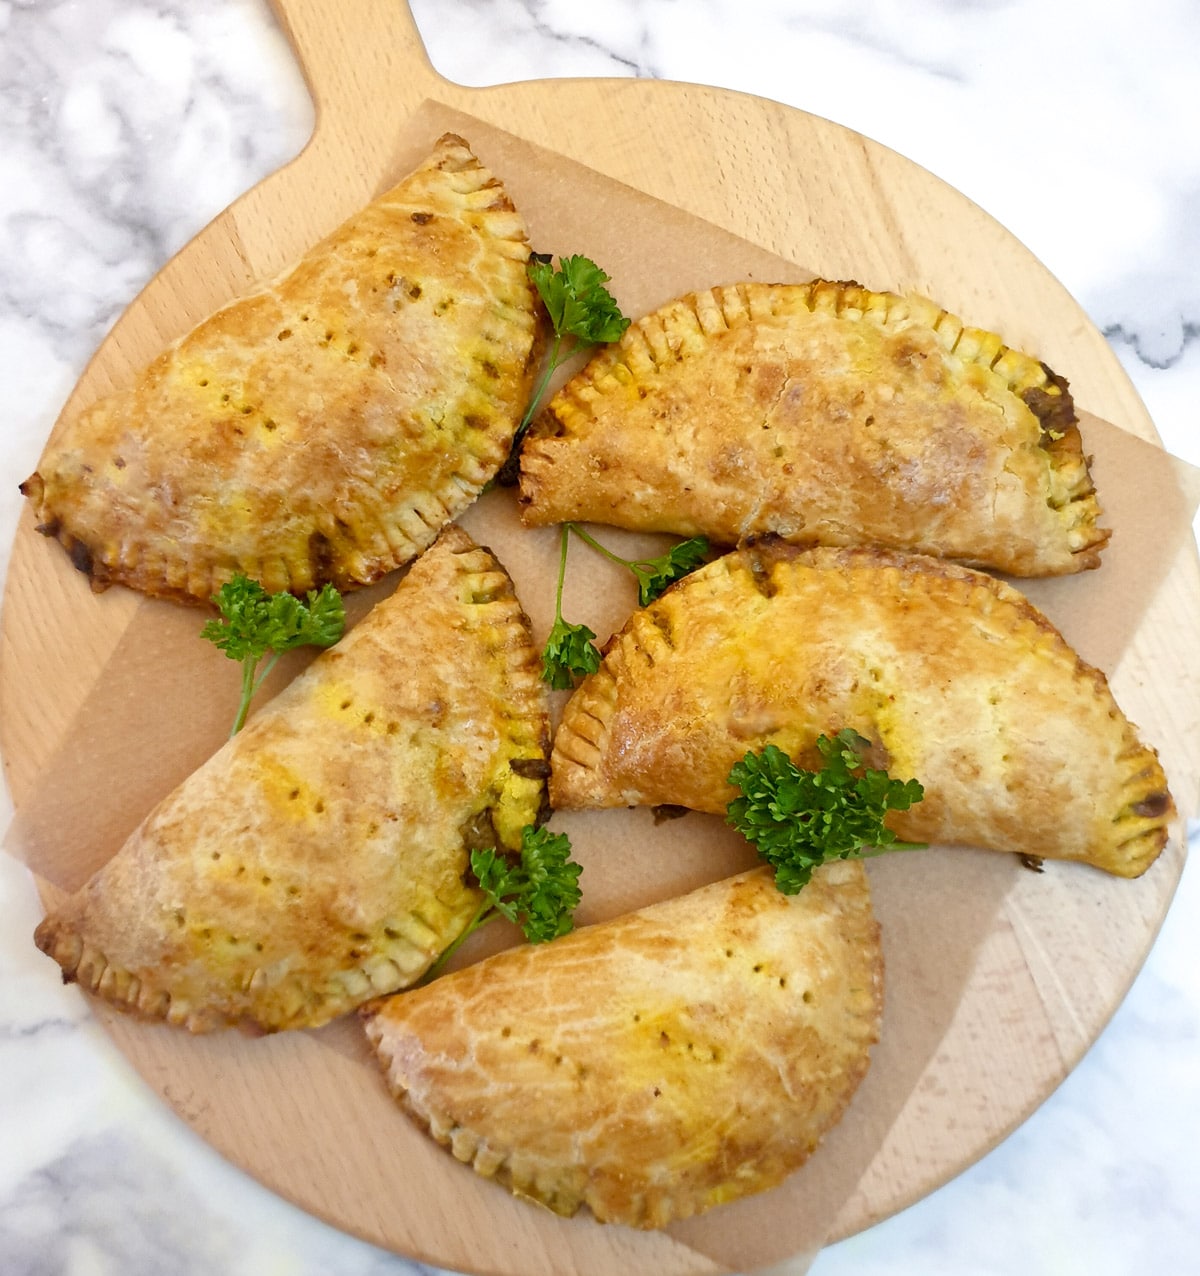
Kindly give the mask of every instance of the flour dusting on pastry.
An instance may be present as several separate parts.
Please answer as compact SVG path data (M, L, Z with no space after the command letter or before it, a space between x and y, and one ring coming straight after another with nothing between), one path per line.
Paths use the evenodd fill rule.
M1097 566L1109 533L1097 525L1099 511L1066 382L1036 359L1008 348L996 334L970 327L929 300L819 280L801 285L742 284L689 294L634 323L617 344L602 351L555 396L522 449L521 500L530 526L583 519L636 530L698 535L729 546L755 534L775 533L802 545L871 545L933 555L1019 575L1057 575Z
M583 681L566 707L552 752L551 801L558 809L669 804L722 814L735 792L726 777L747 751L774 744L802 765L815 761L816 738L850 727L873 744L873 762L897 779L919 779L926 795L908 811L889 813L887 824L903 840L965 844L1038 857L1078 860L1127 878L1142 874L1163 849L1174 810L1160 763L1116 705L1103 674L1080 659L1048 621L1017 590L983 573L934 559L872 550L800 549L770 540L718 559L675 585L611 640L600 670Z
M457 527L450 527L396 589L153 810L108 864L37 926L36 943L63 967L64 976L119 1007L198 1031L234 1024L273 1030L320 1025L377 995L411 985L468 924L482 898L468 871L469 850L485 844L513 851L541 809L548 728L546 701L526 620L501 564Z
M343 589L372 581L419 555L443 527L471 503L504 462L528 397L539 343L525 229L502 185L455 135L445 135L422 166L319 243L280 279L220 310L168 348L127 386L59 422L35 472L23 485L43 533L57 539L98 589L114 581L151 594L205 602L237 571L272 590L304 591L328 581Z
M539 946L521 946L370 1008L365 1023L395 1098L440 1142L479 1172L565 1216L586 1206L599 1221L654 1228L775 1186L807 1160L826 1132L839 1120L868 1068L870 1046L879 1038L883 959L864 868L855 861L823 867L797 897L780 895L767 868L750 872Z

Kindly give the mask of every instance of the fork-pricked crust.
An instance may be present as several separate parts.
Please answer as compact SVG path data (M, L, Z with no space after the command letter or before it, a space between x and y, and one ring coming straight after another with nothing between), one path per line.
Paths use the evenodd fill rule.
M57 538L97 588L116 581L149 594L206 601L238 570L272 590L304 591L329 580L343 589L371 581L415 557L472 501L504 461L529 394L538 341L535 296L524 270L529 251L523 224L500 183L478 161L462 139L448 133L421 167L318 244L278 281L221 309L167 349L127 387L59 422L34 474L21 487L34 504L40 531Z
M726 777L744 753L774 743L803 766L817 766L816 736L852 727L874 745L872 762L898 779L918 778L926 797L909 811L889 813L888 825L907 840L965 844L1045 858L1083 861L1125 878L1143 873L1166 843L1173 808L1162 767L1115 703L1103 673L1083 662L1045 618L1015 589L985 574L938 560L883 551L839 549L803 550L772 540L720 558L677 584L611 638L600 670L583 681L567 705L552 749L551 804L563 808L673 804L721 814L736 793Z
M488 844L519 850L522 828L537 818L543 797L549 719L536 649L507 575L492 555L453 525L417 563L394 593L325 653L153 811L105 867L38 925L35 942L61 965L64 976L119 1007L200 1031L235 1023L271 1030L319 1025L377 995L410 985L466 926L482 896L464 882L470 847Z
M919 552L1024 576L1059 575L1097 566L1109 533L1096 525L1099 511L1066 383L1037 360L1006 347L997 335L970 327L925 298L869 291L858 284L817 281L802 285L739 284L685 296L632 324L618 344L603 350L555 396L524 446L521 461L522 516L530 526L582 519L638 530L705 536L726 546L770 532L802 545L870 545Z
M440 1142L483 1174L565 1216L587 1206L598 1220L648 1229L775 1186L803 1163L842 1114L868 1067L870 1046L878 1039L882 998L882 956L865 873L858 862L823 867L799 896L785 897L775 889L771 870L756 870L543 945L518 947L366 1010L366 1027L396 1099Z

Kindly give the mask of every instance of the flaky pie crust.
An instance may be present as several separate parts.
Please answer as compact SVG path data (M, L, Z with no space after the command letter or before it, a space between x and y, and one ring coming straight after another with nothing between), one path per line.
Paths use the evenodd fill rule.
M534 293L524 271L529 251L523 224L499 181L482 166L461 138L447 133L419 168L309 251L287 275L216 312L166 350L126 387L59 421L37 468L22 489L33 503L40 531L57 539L98 588L115 581L153 595L205 601L236 571L260 580L269 590L303 591L327 581L343 589L375 580L423 551L443 526L471 503L505 459L529 393L539 343Z
M482 896L464 881L471 847L486 844L515 850L542 805L549 722L538 657L509 578L492 554L451 525L389 597L250 720L247 726L157 806L105 867L38 925L35 940L71 980L120 1008L199 1031L235 1024L269 1031L319 1025L377 995L410 985L466 926Z
M943 557L1016 575L1057 575L1097 566L1109 533L1097 525L1099 511L1066 382L1036 359L1007 347L996 334L973 328L924 297L871 291L854 283L817 280L807 284L739 284L686 295L632 324L618 344L602 350L555 396L525 443L521 459L522 516L530 526L583 519L638 530L704 536L729 547L753 535L774 533L802 545L874 545Z
M1017 590L985 574L930 558L870 550L805 550L768 540L718 559L677 584L611 638L600 670L583 681L567 705L552 749L551 802L558 809L670 804L722 814L735 792L726 777L743 754L772 742L804 766L817 766L816 736L852 727L873 744L873 764L922 783L926 797L908 812L889 814L888 825L907 840L966 844L1038 857L1083 861L1125 878L1140 875L1164 847L1174 809L1159 761L1116 705L1103 674L1081 660L1049 622Z
M598 1220L651 1229L776 1185L804 1162L841 1115L868 1067L870 1046L878 1039L882 998L882 955L865 874L859 863L841 863L819 870L802 893L788 898L776 890L770 870L757 870L539 946L524 945L366 1009L366 1027L396 1099L441 1143L479 1172L565 1216L586 1206Z

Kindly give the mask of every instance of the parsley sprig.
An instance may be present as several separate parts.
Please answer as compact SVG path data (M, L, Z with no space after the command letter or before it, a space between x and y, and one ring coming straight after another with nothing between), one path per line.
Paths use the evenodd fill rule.
M574 928L573 914L582 897L578 882L583 867L570 859L571 845L567 835L528 825L523 830L519 861L498 853L492 848L472 850L469 863L485 897L465 929L428 970L421 983L428 982L440 974L452 955L470 935L499 914L520 927L529 943L544 943L568 933Z
M327 647L337 642L344 632L345 616L341 595L328 583L319 591L309 591L304 601L288 593L269 593L261 584L240 573L225 583L213 598L222 619L208 621L199 634L242 665L242 695L230 736L236 735L245 722L251 700L284 651L307 645ZM258 665L266 658L266 666L258 673Z
M707 539L701 536L682 541L657 558L642 560L626 559L606 547L575 522L564 522L560 532L560 560L557 586L555 620L543 652L543 679L555 690L572 689L576 678L597 671L601 662L601 655L594 642L597 635L586 625L567 622L562 617L562 598L570 536L577 536L593 549L617 564L628 568L638 581L638 603L644 607L660 596L667 587L704 564L709 547Z
M728 822L756 846L761 856L774 867L777 888L786 895L800 892L818 866L832 860L876 855L893 850L925 849L923 844L900 841L882 822L888 810L904 811L924 797L923 786L916 780L891 780L886 771L863 767L862 753L870 743L852 729L843 729L833 739L821 734L815 743L824 761L819 771L799 770L779 747L768 744L760 753L748 752L730 771L729 782L742 790L728 805Z
M562 616L562 598L570 536L571 524L563 523L560 534L560 559L557 583L555 620L542 653L542 679L554 690L565 690L573 688L575 677L594 672L600 668L601 656L594 642L597 635L587 625L567 623Z
M582 255L560 256L558 269L553 268L553 255L532 253L526 270L541 298L551 322L554 334L543 372L515 434L510 455L497 476L497 482L504 486L514 486L518 477L520 445L554 373L573 354L618 340L630 322L605 286L611 279L595 262Z
M629 569L638 580L638 601L640 606L645 606L659 597L669 585L689 574L704 563L710 544L704 536L698 536L678 543L660 557L646 560L632 560L623 558L603 545L576 523L570 522L564 525L592 548L612 561Z
M551 833L548 829L526 826L522 835L522 845L519 864L489 848L472 851L471 867L495 911L519 926L530 943L542 943L569 933L573 927L573 912L582 898L578 882L583 867L570 860L571 846L568 835Z

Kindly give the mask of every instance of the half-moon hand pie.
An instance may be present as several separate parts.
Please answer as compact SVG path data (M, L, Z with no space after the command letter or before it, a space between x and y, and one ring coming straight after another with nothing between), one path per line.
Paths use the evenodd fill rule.
M549 723L537 652L507 574L492 555L452 525L413 567L396 591L251 719L246 727L156 807L105 867L38 925L35 942L63 968L64 976L119 1007L200 1031L235 1023L271 1030L319 1025L377 995L412 984L469 922L482 896L465 881L470 849L484 845L519 850L523 826L536 821L543 801Z
M343 589L376 579L425 550L443 526L472 502L505 459L530 390L538 343L535 296L524 271L529 252L524 226L499 181L481 165L461 138L447 134L418 169L311 249L288 274L213 314L166 350L126 387L59 421L34 475L22 485L44 533L57 538L97 588L115 581L154 595L207 600L239 570L272 590L304 591L328 580Z
M870 291L856 284L819 281L802 285L742 284L689 294L632 324L617 344L599 351L542 413L521 454L521 500L527 525L584 519L641 531L701 534L724 546L770 532L803 545L875 545L934 555L1023 576L1059 575L1097 566L1109 533L1096 525L1099 511L1066 382L1035 359L1006 347L997 335L970 327L923 297Z
M804 1161L842 1114L868 1067L870 1047L879 1036L883 961L865 873L859 863L840 863L820 869L802 893L788 897L776 891L770 870L753 871L544 944L520 946L364 1010L367 1028L396 1099L461 1161L564 1216L587 1206L598 1220L648 1229L775 1186Z
M552 753L551 802L558 809L667 804L722 814L736 793L726 778L735 762L773 742L801 766L817 768L816 738L850 727L872 743L871 765L924 785L925 798L906 812L889 812L887 825L906 840L965 844L1039 857L1082 861L1127 878L1142 874L1166 843L1173 806L1159 760L1120 711L1102 673L1083 662L1044 617L1017 590L983 573L930 558L870 550L800 549L772 540L746 547L700 568L632 618L609 643L601 668L582 682L565 708Z

